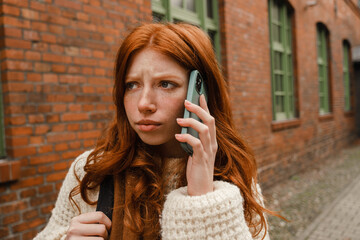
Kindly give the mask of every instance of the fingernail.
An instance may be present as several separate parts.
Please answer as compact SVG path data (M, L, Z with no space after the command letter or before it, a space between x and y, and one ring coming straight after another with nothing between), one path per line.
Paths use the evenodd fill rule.
M176 118L177 122L182 122L184 120L181 118L177 118L177 120Z
M182 136L179 134L175 134L175 138L180 138Z
M187 100L185 100L185 104L190 105L191 103Z

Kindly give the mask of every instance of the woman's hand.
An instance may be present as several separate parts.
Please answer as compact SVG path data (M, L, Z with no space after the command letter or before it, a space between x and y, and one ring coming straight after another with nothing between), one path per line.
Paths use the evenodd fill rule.
M213 191L213 184L214 166L217 149L218 147L216 139L216 132L215 119L210 114L204 95L200 95L200 107L188 101L185 101L185 108L189 111L196 114L202 121L202 123L194 119L190 118L185 119L181 118L177 119L178 124L182 127L191 127L199 133L199 139L196 138L189 134L176 134L175 136L178 141L187 143L193 147L193 156L189 156L186 173L188 185L187 189L189 196L195 196L204 194Z
M93 240L94 239L108 239L108 232L111 227L111 220L102 212L88 212L90 213L85 213L75 217L72 219L67 233L66 240L85 239Z

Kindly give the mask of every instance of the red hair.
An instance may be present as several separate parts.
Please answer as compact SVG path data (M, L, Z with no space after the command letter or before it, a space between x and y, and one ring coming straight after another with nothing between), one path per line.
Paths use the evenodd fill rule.
M142 142L131 127L126 116L123 102L125 87L124 81L131 58L136 52L146 48L151 48L174 59L183 67L188 70L196 69L200 71L208 88L208 107L216 122L216 132L218 147L215 164L214 176L215 180L221 180L233 183L240 188L244 201L244 208L245 218L249 226L253 231L254 236L258 235L262 229L266 228L266 222L264 212L272 213L261 206L256 195L257 168L253 153L236 131L233 123L227 87L218 65L209 37L198 27L187 24L166 24L154 23L140 26L133 30L122 43L118 52L115 64L115 82L113 92L113 99L116 106L116 116L105 133L98 141L96 147L91 153L84 168L85 174L78 187L70 193L70 199L75 194L80 192L82 199L89 204L96 204L96 202L91 202L88 196L88 191L97 188L106 175L123 174L127 171L136 176L137 182L132 193L132 202L125 202L124 208L126 224L137 233L144 233L145 223L150 223L154 231L159 235L159 216L162 210L163 198L161 165L152 156L151 149ZM180 186L186 184L184 167L179 167L182 176L178 184Z

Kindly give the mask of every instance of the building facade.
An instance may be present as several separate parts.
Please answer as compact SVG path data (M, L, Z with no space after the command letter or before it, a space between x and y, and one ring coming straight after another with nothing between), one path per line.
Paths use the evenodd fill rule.
M358 0L255 0L251 1L209 0L124 0L120 1L100 0L4 0L0 2L1 14L1 39L0 156L0 239L31 239L44 227L49 217L63 180L72 161L86 149L91 149L113 115L114 107L112 101L113 65L117 50L123 38L130 29L142 23L154 21L184 21L197 25L209 34L229 87L234 119L238 130L254 150L258 163L261 184L265 188L308 168L315 162L320 161L356 139L359 125L360 67L360 8Z

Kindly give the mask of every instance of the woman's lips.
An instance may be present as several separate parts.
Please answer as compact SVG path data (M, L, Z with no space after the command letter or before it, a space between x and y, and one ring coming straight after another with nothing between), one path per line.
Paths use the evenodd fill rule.
M139 124L138 126L140 131L147 132L155 130L160 127L160 125L148 124Z
M140 131L146 132L153 131L160 127L161 124L158 122L152 120L144 119L142 120L141 120L137 122L136 123Z

